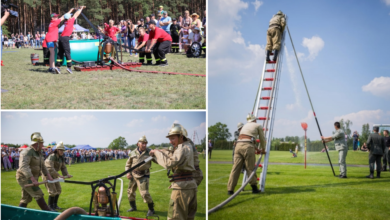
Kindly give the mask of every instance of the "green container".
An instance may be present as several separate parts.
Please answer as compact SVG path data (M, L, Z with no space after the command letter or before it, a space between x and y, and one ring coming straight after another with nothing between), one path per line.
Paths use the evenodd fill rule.
M8 205L1 204L1 219L4 220L29 220L50 219L55 219L60 213L56 212L52 212L32 209L19 207ZM122 218L116 217L102 217L98 216L82 215L73 215L70 217L66 219L69 220L119 220Z
M97 57L99 49L99 40L97 39L95 40L70 40L71 56L72 60L75 60L79 62L90 61L97 61ZM57 60L57 54L58 52L56 47L55 54L55 60ZM66 58L64 58L64 61L62 65L65 66L66 64Z

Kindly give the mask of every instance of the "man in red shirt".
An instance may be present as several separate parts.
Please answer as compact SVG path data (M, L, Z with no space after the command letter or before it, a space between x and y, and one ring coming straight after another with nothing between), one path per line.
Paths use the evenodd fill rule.
M72 63L70 46L69 41L71 33L72 35L75 19L79 16L82 11L82 9L86 8L86 6L81 6L77 11L72 18L70 13L65 14L64 17L65 20L64 25L65 26L63 31L59 39L59 47L57 57L57 70L61 66L63 61L64 55L66 56L67 64L67 71L72 75L71 66Z
M149 36L146 32L145 28L141 27L138 29L139 33L138 44L134 49L142 52L139 53L139 62L143 64L141 65L145 65L144 61L145 57L145 52L146 44L149 38ZM151 53L146 53L146 57L147 61L146 65L152 65L152 58Z
M54 52L55 43L57 42L58 38L58 25L64 20L64 16L58 18L59 15L55 13L51 14L51 21L49 25L48 32L45 39L47 45L47 49L48 47L50 51L50 60L49 58L50 65L49 72L55 72L58 74L60 74L60 70L59 69L55 67L54 56L55 55ZM68 12L69 14L72 10L73 12L73 8Z
M114 25L114 20L109 20L109 24L105 23L104 24L105 26L104 31L99 27L100 31L104 32L105 34L105 35L109 37L115 42L117 42L116 34L117 35L120 31L121 33L121 30L115 26Z
M156 61L155 65L164 66L168 66L168 63L165 54L169 52L171 46L172 40L171 36L165 31L163 29L156 27L156 22L152 20L149 23L149 28L150 30L148 44L147 48L145 50L146 53L150 53L152 48L153 48L153 53Z

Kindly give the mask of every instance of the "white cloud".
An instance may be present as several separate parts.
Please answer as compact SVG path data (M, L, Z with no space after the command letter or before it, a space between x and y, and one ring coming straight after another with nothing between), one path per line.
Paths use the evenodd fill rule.
M390 6L390 0L381 0L388 6Z
M155 117L154 118L153 116L151 120L155 122L160 121L158 120L166 121L167 117L166 119L166 116L163 116L159 115Z
M310 109L305 117L299 120L292 120L288 118L282 118L275 120L274 131L273 137L277 137L294 136L300 136L304 135L303 128L302 130L301 125L302 121L307 123L309 128L313 128L314 129L316 127L314 118L313 113Z
M305 58L311 61L315 59L315 58L318 54L323 48L325 43L324 42L319 36L314 36L311 38L304 38L302 44L302 46L307 48L309 50L309 54L307 58Z
M289 73L290 78L292 83L293 90L295 98L295 103L293 104L287 104L286 107L288 110L292 110L296 108L301 107L301 103L299 91L298 86L297 76L295 73L295 69L293 64L294 62L295 57L294 56L290 56L286 46L285 45L284 52L286 53L287 65Z
M139 125L143 122L143 119L135 119L126 124L127 127L131 127Z
M262 1L255 0L255 2L251 2L255 8L255 10L256 12L263 3Z
M23 112L19 112L17 113L21 119L22 118L29 116L28 115L28 114Z
M86 124L88 122L93 121L98 119L95 116L91 115L78 115L80 116L65 117L49 118L45 118L41 119L41 124L46 126L47 125L60 127L66 125L78 125L78 126Z
M364 110L357 112L350 113L345 115L335 117L333 121L338 121L342 119L346 120L350 120L353 124L350 129L354 131L356 130L360 132L362 128L362 125L368 123L369 123L371 127L373 124L383 124L389 121L390 119L389 115L390 116L389 112L384 112L383 110L380 109L376 110Z
M14 119L14 116L12 114L8 113L2 113L5 118L10 119Z
M390 94L390 77L385 77L381 76L383 77L377 77L372 80L369 84L362 86L362 90L365 92L370 92L374 95L377 96L386 97L387 99L389 92Z

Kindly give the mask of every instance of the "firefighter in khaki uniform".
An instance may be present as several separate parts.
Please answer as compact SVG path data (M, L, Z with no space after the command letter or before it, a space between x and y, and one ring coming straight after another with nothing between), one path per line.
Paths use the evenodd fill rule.
M182 128L184 132L184 136L186 136L187 140L192 148L194 156L194 164L195 170L193 173L193 177L195 180L198 186L200 185L203 179L203 173L199 166L200 163L199 158L198 152L196 148L194 143L193 142L188 136L187 130L184 128ZM186 144L185 142L182 144Z
M278 53L280 49L281 45L281 38L286 24L285 15L281 12L283 11L278 11L278 13L272 17L272 18L269 23L269 27L267 33L266 57L266 61L271 61L269 57L272 50L274 50L274 57L273 61L277 60Z
M36 132L31 135L31 145L20 153L19 168L16 173L16 179L18 183L22 188L22 197L20 201L19 207L27 207L27 204L31 202L33 197L37 202L37 203L42 210L53 211L46 203L44 199L44 195L42 191L38 186L38 179L40 174L46 175L48 180L53 180L50 174L44 165L44 158L41 152L43 145L44 140L39 132ZM28 187L24 188L24 186L31 183L35 185L32 187Z
M256 123L256 117L251 114L247 116L247 121L248 123L243 126L241 130L235 147L234 158L234 164L230 175L228 184L227 188L229 196L233 194L236 185L242 168L244 164L248 175L251 174L255 166L255 151L261 151L256 147L253 139L259 137L260 141L261 148L263 149L263 154L265 154L265 150L266 144L262 126ZM252 193L258 193L260 192L257 187L257 178L256 173L249 182L252 188Z
M169 138L170 142L173 146L173 153L168 155L158 150L153 150L149 153L156 158L158 164L169 170L173 171L170 188L172 189L168 212L168 220L177 220L194 219L197 209L197 184L193 176L193 172L195 172L193 149L190 145L180 124L173 124L173 125L168 134L167 138Z
M149 210L148 211L147 216L151 216L155 213L154 208L154 204L151 196L149 193L149 183L150 173L149 169L151 168L151 161L146 163L133 171L127 174L127 178L130 180L129 185L127 190L129 202L131 207L127 212L137 211L136 202L136 191L138 187L140 192L140 193L145 203L148 203ZM136 165L150 156L149 153L152 150L146 147L148 142L145 136L144 136L139 139L137 143L138 147L130 153L129 158L126 163L125 170L127 170Z
M65 148L62 141L57 144L56 148L53 153L49 154L49 155L45 161L45 165L48 171L53 178L64 178L64 176L68 177L72 177L73 176L69 175L66 167L65 162L64 154ZM59 197L61 193L61 187L60 182L55 182L57 183L46 183L45 186L48 191L49 195L48 204L49 202L49 207L53 209L61 210L61 208L57 206ZM42 177L44 181L47 179L44 175L43 177ZM61 175L57 172L61 170L62 174L63 175Z

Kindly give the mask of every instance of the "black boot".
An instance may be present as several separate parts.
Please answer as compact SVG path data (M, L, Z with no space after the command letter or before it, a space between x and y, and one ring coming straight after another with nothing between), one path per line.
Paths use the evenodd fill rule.
M153 203L148 203L148 207L149 209L147 213L147 216L153 216L155 213L154 207L154 203L152 202Z
M25 203L20 202L19 207L23 207L26 208L27 206L27 204Z
M277 61L278 51L279 50L275 50L273 60L275 63Z
M383 167L383 171L387 171L387 166L385 164Z
M371 174L365 177L368 178L373 179L374 178L373 173L369 173Z
M137 211L136 202L134 201L130 201L130 206L132 207L128 210L126 211L128 212Z
M50 208L55 210L54 204L55 200L55 195L54 197L50 196L48 198L48 205Z
M255 194L262 192L258 190L257 185L251 185L252 189L252 193Z
M39 206L41 209L42 210L57 212L57 211L48 206L43 197L37 200L36 201ZM49 205L51 200L52 202L52 198L53 200L54 198L49 196Z
M53 206L54 209L58 210L62 210L62 208L58 207L57 203L58 204L59 195L56 195L55 198Z
M270 55L271 51L267 50L266 53L266 60L267 62L272 61L270 59Z
M227 195L228 194L229 195L233 195L234 193L234 191L228 191Z
M158 66L161 64L161 61L155 61L157 62L153 65Z
M375 177L380 178L380 173L382 172L377 171L377 176Z

